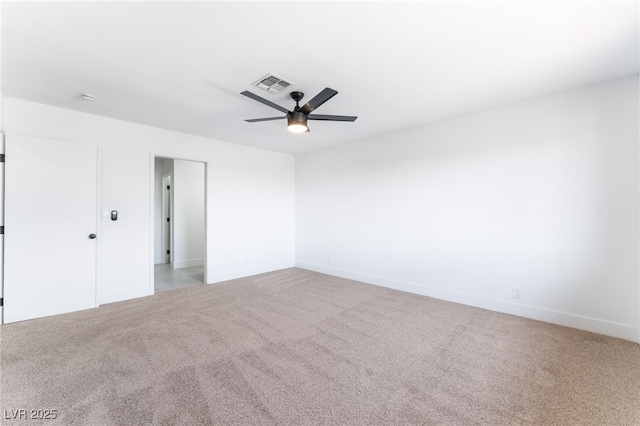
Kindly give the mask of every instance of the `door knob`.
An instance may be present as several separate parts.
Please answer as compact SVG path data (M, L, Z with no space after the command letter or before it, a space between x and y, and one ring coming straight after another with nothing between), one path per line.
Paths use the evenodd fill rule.
M96 238L96 234L90 234L89 237L90 239L94 239Z

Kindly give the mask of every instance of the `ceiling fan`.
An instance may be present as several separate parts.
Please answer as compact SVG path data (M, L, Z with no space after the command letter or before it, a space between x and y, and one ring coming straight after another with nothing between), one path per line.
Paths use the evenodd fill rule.
M280 111L287 114L283 116L252 119L244 120L251 123L256 122L276 120L286 118L288 123L287 129L294 133L299 133L310 132L306 120L341 121L352 122L356 120L357 116L326 115L310 114L316 109L337 94L339 92L327 87L303 106L299 106L299 102L304 97L304 93L298 91L294 91L290 93L291 98L296 102L295 108L291 111L257 95L248 91L241 92L241 94Z

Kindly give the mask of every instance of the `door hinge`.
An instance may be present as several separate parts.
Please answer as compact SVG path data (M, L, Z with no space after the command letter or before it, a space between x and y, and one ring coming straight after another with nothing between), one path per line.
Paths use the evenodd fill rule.
M165 188L168 190L170 190L170 186L169 185Z
M170 222L170 218L167 218L167 222Z
M4 226L0 226L0 235L1 235L5 233L4 230Z
M3 163L5 162L5 154L0 154L0 162Z
M167 254L170 254L170 250L167 250Z
M4 306L3 305L3 298L0 298L0 307Z

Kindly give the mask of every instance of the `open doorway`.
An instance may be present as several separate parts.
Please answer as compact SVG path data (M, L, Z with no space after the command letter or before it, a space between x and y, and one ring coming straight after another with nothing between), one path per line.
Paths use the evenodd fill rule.
M205 283L205 164L201 162L171 158L155 157L154 204L154 257L153 279L154 293Z
M172 183L172 175L171 175L173 167L171 167L171 171L163 171L161 187L161 216L158 218L161 225L161 244L160 242L161 251L160 262L155 262L161 264L171 264L171 234L172 201L171 193ZM163 161L173 161L164 159Z

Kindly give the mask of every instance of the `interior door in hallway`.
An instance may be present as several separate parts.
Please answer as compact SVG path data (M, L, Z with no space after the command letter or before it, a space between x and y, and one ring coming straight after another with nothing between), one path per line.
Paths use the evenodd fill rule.
M4 322L8 323L96 307L97 148L81 144L14 135L6 135L5 195L5 255Z

